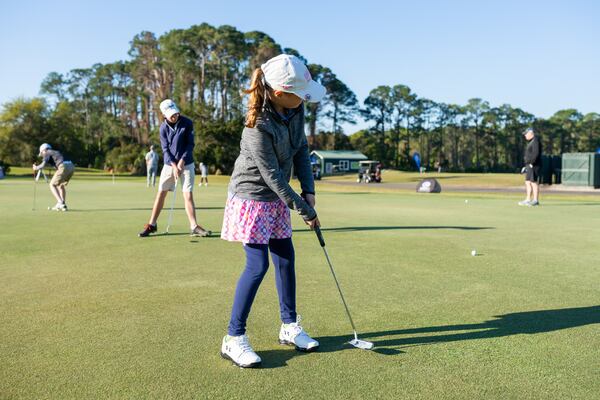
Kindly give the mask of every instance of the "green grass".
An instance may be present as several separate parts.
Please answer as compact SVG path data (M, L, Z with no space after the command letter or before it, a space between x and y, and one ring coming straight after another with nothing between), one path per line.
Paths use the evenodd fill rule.
M76 173L78 178L93 179L112 179L112 174L108 171L100 169L76 167ZM22 178L27 178L32 177L33 172L31 168L27 167L10 167L10 171L7 179ZM131 179L136 180L140 177L133 176L129 173L121 173L115 172L115 177L122 179ZM44 171L49 179L54 170L54 168L45 168ZM39 178L43 180L43 177Z
M383 170L383 181L387 183L416 183L425 178L434 178L440 181L443 186L474 186L488 188L508 187L523 186L523 176L519 174L501 173L446 173L428 172L424 174L420 174L417 172L411 172L392 170ZM323 180L331 180L349 182L356 182L357 174L347 174L327 177Z
M458 186L497 187L508 187L523 186L523 176L519 174L501 173L446 173L428 172L424 174L420 174L417 172L412 172L392 170L384 170L383 174L384 182L389 183L416 183L425 178L436 178L445 186ZM112 175L103 170L76 167L77 177L94 178L108 178ZM325 181L332 180L352 183L356 182L356 173L324 177ZM27 177L31 176L32 172L30 168L20 167L11 167L11 169L9 177ZM138 179L137 177L133 177L127 173L117 173L116 176L122 179Z
M227 324L235 285L244 261L242 246L215 238L191 238L179 197L171 235L139 239L136 235L148 218L154 194L140 179L84 179L76 175L69 188L69 213L45 211L53 203L46 185L38 184L38 211L32 212L32 180L11 178L0 182L0 399L79 399L88 398L169 399L273 399L277 398L330 399L388 398L443 399L592 399L600 393L600 302L598 258L600 203L595 197L578 200L562 197L544 199L542 208L516 207L517 195L468 195L426 195L410 193L334 192L330 185L316 197L327 246L362 338L375 342L375 351L362 351L345 346L350 328L316 237L294 216L299 308L306 330L322 342L320 353L302 354L277 344L278 306L272 270L268 272L249 319L249 335L265 366L259 370L240 370L219 357L219 346ZM210 187L195 190L200 222L216 231L220 230L227 178L212 179ZM165 213L159 221L159 230L165 229ZM471 257L472 248L482 255Z

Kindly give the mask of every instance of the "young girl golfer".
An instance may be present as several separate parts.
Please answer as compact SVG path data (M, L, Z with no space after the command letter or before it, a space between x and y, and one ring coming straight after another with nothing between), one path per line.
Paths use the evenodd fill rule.
M254 299L269 264L268 255L270 251L274 267L282 323L279 333L279 343L295 346L298 351L314 351L320 345L302 329L296 310L296 289L292 232L289 209L294 209L312 229L320 224L315 211L315 197L314 184L306 137L304 131L304 101L319 102L325 93L325 88L313 80L304 63L297 57L283 54L271 59L254 71L249 89L245 91L249 96L248 111L240 145L240 154L236 160L230 183L221 236L225 240L242 242L246 255L246 263L236 288L228 331L222 342L221 355L241 367L252 367L260 365L261 359L253 350L246 335L246 322ZM292 166L301 184L302 194L296 194L289 184Z

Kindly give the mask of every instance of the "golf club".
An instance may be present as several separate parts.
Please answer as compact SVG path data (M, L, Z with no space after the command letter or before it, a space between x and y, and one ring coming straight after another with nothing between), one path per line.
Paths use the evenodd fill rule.
M323 237L319 226L315 226L314 230L315 230L317 236L320 244L324 252L329 267L334 279L341 298L346 312L350 321L353 331L354 335L354 339L348 342L351 345L360 349L369 350L373 348L374 344L370 342L359 339L357 333L355 326L348 307L344 297L335 273L327 251L325 246L325 242Z
M37 182L39 179L42 172L42 170L38 170L37 174L37 176L35 172L33 173L34 177L33 187L34 185L33 192L33 200L32 211L35 211L36 209L36 196Z
M172 218L175 202L176 198L177 186L178 181L179 180L175 179L175 184L173 192L173 196L170 210L168 219L168 223L167 225L165 234L168 234L169 232L170 226L172 222Z

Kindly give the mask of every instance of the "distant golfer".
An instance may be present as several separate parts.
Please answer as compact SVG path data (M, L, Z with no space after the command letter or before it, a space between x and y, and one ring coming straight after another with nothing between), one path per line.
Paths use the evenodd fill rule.
M184 199L186 213L188 217L192 236L208 236L212 233L198 225L196 221L195 205L193 199L193 190L195 171L193 156L194 140L194 130L192 120L180 115L180 111L172 100L167 99L160 103L160 107L164 120L160 127L160 140L164 158L164 165L161 171L158 190L153 207L150 219L139 234L140 237L146 237L153 233L157 232L157 220L164 205L165 197L169 191L174 191L178 182L182 181L181 185Z
M200 162L199 166L201 177L199 185L200 187L204 182L205 186L208 186L208 169L207 165L202 162Z
M517 203L522 206L539 206L539 184L538 184L541 162L542 150L540 141L533 129L528 128L523 134L528 142L525 152L524 159L525 165L520 172L525 173L526 199Z
M154 151L154 147L152 144L148 153L146 153L145 158L147 170L147 187L150 187L151 182L153 187L155 186L156 175L158 168L158 164L159 158L158 154Z
M309 336L300 324L300 317L296 311L295 253L292 241L292 228L289 208L294 209L312 229L319 224L315 207L314 183L304 127L304 101L319 102L325 93L325 88L313 80L307 68L299 58L288 55L280 55L271 59L253 72L249 90L244 91L249 95L248 109L240 146L240 153L236 161L229 185L221 236L224 240L241 242L246 256L245 267L237 283L227 335L222 340L221 355L241 367L252 367L260 364L261 358L253 351L246 334L246 323L256 294L269 266L269 252L274 265L276 286L279 298L281 325L279 332L279 343L295 346L300 351L311 351L319 348L319 342ZM289 183L292 166L299 180L303 195L296 193Z
M56 171L50 182L50 190L56 199L57 201L56 205L51 209L55 211L67 211L68 209L66 203L66 185L68 184L74 173L74 166L71 161L65 160L63 156L58 150L53 150L49 144L45 143L39 147L39 156L44 158L43 160L39 165L33 164L33 169L34 173L39 170L43 169L47 165L54 166Z

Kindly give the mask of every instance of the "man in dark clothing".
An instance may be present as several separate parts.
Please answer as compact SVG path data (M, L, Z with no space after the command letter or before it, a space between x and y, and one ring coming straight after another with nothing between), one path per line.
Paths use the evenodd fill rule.
M531 128L528 128L523 134L528 142L529 142L526 148L524 158L525 164L521 172L525 174L526 199L520 202L519 205L526 206L539 206L539 186L538 182L541 165L541 158L542 154L541 145L539 138Z

